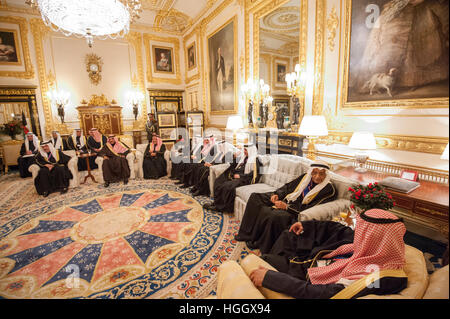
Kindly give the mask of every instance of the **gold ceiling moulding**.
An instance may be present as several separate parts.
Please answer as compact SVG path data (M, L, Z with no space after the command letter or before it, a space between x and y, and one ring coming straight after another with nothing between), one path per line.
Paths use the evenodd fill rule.
M404 151L434 154L441 155L443 152L448 142L448 138L440 137L409 136L391 135L375 135L376 142L379 149L391 149L399 151ZM353 132L338 132L330 131L328 136L319 138L317 143L325 144L329 145L334 144L349 144Z

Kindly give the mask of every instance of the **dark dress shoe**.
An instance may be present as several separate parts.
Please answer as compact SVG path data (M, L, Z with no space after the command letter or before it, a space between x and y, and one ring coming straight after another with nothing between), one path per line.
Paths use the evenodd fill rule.
M43 197L48 197L49 196L49 192L44 192L43 195Z
M240 236L239 237L237 233L234 237L234 240L239 241L243 241L243 240Z
M109 182L105 182L104 185L105 188L109 187L110 183Z
M126 179L124 181L124 185L127 185L129 181L130 180Z
M174 183L177 185L184 184L183 182L179 181L179 182Z
M180 187L180 188L185 189L185 188L189 188L191 186L184 184L181 186Z
M60 194L64 194L68 192L68 188L63 188L65 189L61 190Z
M192 193L192 194L194 197L202 195L201 191L198 190Z

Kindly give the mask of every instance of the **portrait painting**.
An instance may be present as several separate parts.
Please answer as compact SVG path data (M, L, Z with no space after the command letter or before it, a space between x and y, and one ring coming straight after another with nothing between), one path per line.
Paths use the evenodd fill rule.
M195 42L190 46L188 47L187 51L188 69L189 70L194 69L196 66L196 57L195 46Z
M203 125L203 113L189 113L187 114L189 119L188 122L190 126L199 126Z
M344 90L344 103L350 103L380 101L384 102L391 101L443 98L449 98L449 72L448 68L449 56L449 45L448 18L449 2L438 0L361 0L355 1L347 0L347 11L350 16L350 23L347 28L346 60Z
M276 64L276 82L280 84L286 84L285 80L287 71L287 67L285 64L277 63Z
M164 73L174 73L173 60L173 49L168 47L161 47L153 46L154 62L155 72Z
M17 30L9 29L0 29L0 64L13 65L21 65L19 50L18 37Z
M220 114L235 114L237 110L237 104L236 97L237 93L236 86L236 64L237 57L235 43L236 29L235 17L217 31L208 37L208 54L209 76L209 94L211 113Z

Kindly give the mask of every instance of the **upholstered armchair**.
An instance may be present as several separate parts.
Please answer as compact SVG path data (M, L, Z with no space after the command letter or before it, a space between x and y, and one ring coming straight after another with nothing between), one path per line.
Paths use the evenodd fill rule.
M23 141L15 140L9 140L11 141L6 141L1 143L1 147L3 151L3 164L5 167L5 173L8 173L8 167L14 165L18 165L18 159L20 155L20 151Z
M144 176L143 171L143 165L144 155L146 148L148 144L137 144L136 147L136 157L137 161L136 168L136 175L138 179L143 179ZM164 154L164 159L166 160L167 166L167 172L168 176L170 176L172 167L172 164L170 160L170 151L166 150Z
M69 188L74 188L79 186L80 184L78 168L78 158L75 151L74 150L70 150L68 151L63 151L64 154L70 156L71 158L68 163L68 167L71 172L73 176L73 177L70 181ZM37 176L39 172L40 167L36 164L34 164L29 167L29 171L32 175L33 182L35 181L34 180Z

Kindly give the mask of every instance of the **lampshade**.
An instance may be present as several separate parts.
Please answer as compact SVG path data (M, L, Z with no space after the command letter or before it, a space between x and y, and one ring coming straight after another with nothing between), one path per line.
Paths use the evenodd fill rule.
M327 136L328 134L327 124L324 116L310 115L306 116L304 116L299 129L299 133L300 135L309 136Z
M243 124L242 117L240 116L229 116L228 119L226 128L230 130L236 130L240 129L244 127Z
M350 142L348 146L351 148L365 150L372 150L376 149L376 142L373 133L367 132L354 132L351 138Z
M441 159L445 160L449 160L449 145L448 143L441 157Z

